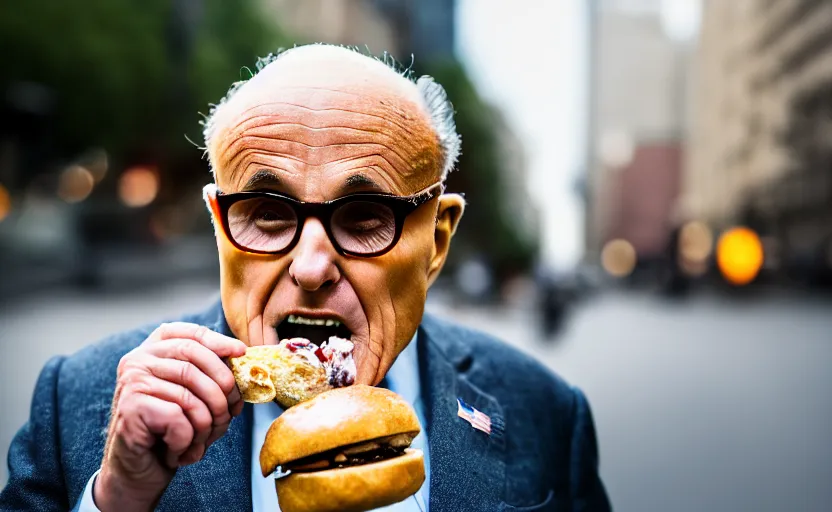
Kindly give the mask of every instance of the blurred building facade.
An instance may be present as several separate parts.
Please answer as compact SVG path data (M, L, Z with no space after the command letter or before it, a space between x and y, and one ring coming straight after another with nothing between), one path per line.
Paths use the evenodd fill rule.
M661 259L665 252L673 225L674 207L679 190L684 136L689 102L690 48L685 42L674 40L663 27L660 15L660 2L634 2L623 0L597 0L593 23L593 59L591 144L586 219L586 255L594 259L608 241L620 238L632 244L640 263L650 263Z
M766 267L779 275L790 275L811 281L829 279L832 267L832 2L825 0L746 0L737 2L705 1L701 39L696 57L695 114L691 119L690 142L686 160L680 213L686 218L703 220L718 228L743 223L761 232L766 242Z
M400 46L396 29L382 13L372 4L365 0L307 0L300 2L293 0L261 0L267 12L273 13L282 23L308 42L323 42L350 45L368 49L375 55L386 51L393 55L398 55Z
M422 0L418 3L411 0L307 0L300 2L293 0L261 0L267 11L273 13L287 26L307 42L326 42L368 48L371 54L377 55L386 52L398 58L405 66L409 64L411 53L421 61L454 58L456 0Z
M421 0L417 2L412 0L372 0L373 5L386 15L395 28L395 33L398 40L398 47L406 50L422 60L452 59L455 53L456 23L456 0ZM400 58L405 61L405 54Z

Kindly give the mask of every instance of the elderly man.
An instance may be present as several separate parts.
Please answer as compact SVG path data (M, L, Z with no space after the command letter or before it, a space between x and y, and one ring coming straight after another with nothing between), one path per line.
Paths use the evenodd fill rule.
M234 86L205 124L206 147L216 182L204 190L214 223L221 266L221 300L207 311L173 322L119 334L68 357L57 357L48 362L37 382L29 420L13 440L9 455L10 480L0 496L0 509L53 510L278 510L273 482L260 476L256 458L270 422L282 412L277 404L244 405L224 358L244 355L247 346L276 343L288 317L339 321L349 332L356 351L357 383L388 386L412 403L425 429L415 442L425 450L428 479L419 492L395 510L609 510L609 504L599 477L595 433L585 396L530 358L487 336L423 315L427 291L441 271L465 204L459 195L444 193L443 183L460 150L451 108L442 88L427 76L413 82L377 60L340 47L317 45L294 48L267 63L250 81Z

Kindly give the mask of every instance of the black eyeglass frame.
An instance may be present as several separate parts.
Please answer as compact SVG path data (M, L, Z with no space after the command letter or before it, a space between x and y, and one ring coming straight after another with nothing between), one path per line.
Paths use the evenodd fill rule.
M339 254L343 255L366 258L380 256L392 250L400 239L406 218L422 205L441 195L444 191L444 182L438 182L410 196L399 196L383 193L357 193L344 196L330 201L318 203L304 202L279 193L263 191L241 192L226 194L215 188L212 195L206 186L206 194L215 196L221 223L227 239L240 251L255 254L285 254L292 250L300 240L306 220L311 216L320 220L332 245ZM232 235L228 218L230 208L237 202L258 197L277 199L283 201L292 207L297 217L297 228L291 241L282 249L275 251L267 251L254 249L241 245ZM376 203L389 207L393 213L395 224L394 236L385 248L371 253L361 253L344 249L338 242L331 228L331 220L334 213L340 206L357 201Z

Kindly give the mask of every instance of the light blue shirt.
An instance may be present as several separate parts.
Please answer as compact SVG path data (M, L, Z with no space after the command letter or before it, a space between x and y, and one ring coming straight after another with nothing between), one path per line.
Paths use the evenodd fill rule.
M422 428L421 432L413 441L411 446L424 452L426 479L418 493L401 502L378 510L394 512L424 512L428 511L429 495L430 469L423 398L420 391L419 366L415 334L413 339L399 355L386 375L388 388L401 396L414 407ZM279 511L273 476L264 478L261 473L258 456L268 430L271 424L284 410L275 402L265 404L254 404L253 409L252 455L251 472L252 500L253 512L270 512ZM79 512L100 512L94 503L92 495L93 484L98 471L89 480L79 505Z

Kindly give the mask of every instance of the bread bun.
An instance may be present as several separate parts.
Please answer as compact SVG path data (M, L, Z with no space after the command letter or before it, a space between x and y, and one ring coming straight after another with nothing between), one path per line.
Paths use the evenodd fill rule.
M354 512L371 510L399 502L418 492L425 479L423 453L419 450L407 449L404 454L395 458L360 466L305 473L295 473L286 477L277 479L275 483L281 512Z
M276 489L281 510L286 512L360 511L385 506L402 500L418 491L425 479L423 452L407 448L421 429L415 411L403 398L389 390L363 385L355 385L328 391L285 411L270 426L260 453L261 474L268 476L280 466L283 474L276 479Z
M411 405L398 395L387 389L363 385L354 385L349 387L330 390L287 410L270 426L260 453L261 468L263 475L271 474L279 465L344 446L403 433L411 433L414 437L421 429L417 416Z

